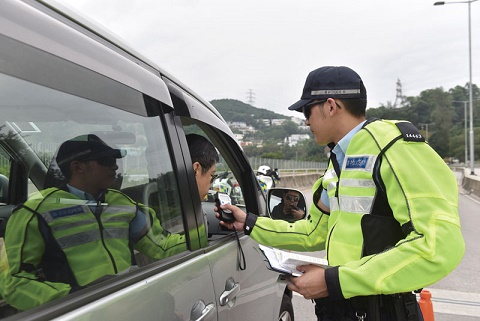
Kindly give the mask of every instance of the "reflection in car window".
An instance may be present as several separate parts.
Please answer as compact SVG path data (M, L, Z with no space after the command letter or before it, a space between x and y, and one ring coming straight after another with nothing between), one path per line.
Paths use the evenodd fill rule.
M8 188L10 173L10 161L8 155L1 145L0 146L0 205L5 205L7 201L8 195Z
M0 107L2 111L2 120L0 124L0 174L8 178L15 175L12 198L19 203L38 197L38 193L32 193L65 183L60 175L56 175L54 158L60 145L64 142L80 135L95 134L109 146L116 149L124 149L128 152L125 157L117 160L118 170L114 189L122 192L133 200L132 204L142 204L136 207L146 212L147 221L151 212L158 217L161 227L156 226L154 221L149 231L159 230L163 231L157 236L159 242L173 235L179 235L178 239L182 240L182 246L171 252L166 251L166 255L174 254L186 249L182 216L178 187L161 122L159 117L147 117L138 115L88 99L45 87L0 73ZM141 265L152 261L136 252L137 263ZM140 239L134 244L140 248L146 248ZM11 216L8 228L15 222ZM2 200L2 206L17 204L6 204L6 200ZM31 305L43 302L40 294L39 301ZM36 262L27 262L33 266Z
M212 183L210 192L213 193L217 192L225 193L230 196L232 204L240 207L245 206L242 190L237 180L232 171L220 153L220 160L218 164L217 163L216 173L218 176Z
M183 224L173 217L179 213L179 197L172 166L161 124L158 118L143 117L89 100L50 89L5 75L0 75L0 84L17 90L2 90L0 100L3 122L0 126L1 143L9 147L15 160L24 164L31 171L29 178L37 191L46 187L46 172L59 145L63 142L76 136L93 133L98 136L110 146L127 150L127 156L118 161L118 179L115 187L129 192L135 200L158 208L160 217L164 216L170 220L164 223L177 231L183 230ZM144 194L145 184L157 183L146 188L148 193L159 193L155 204ZM2 171L8 171L6 164L2 163ZM20 95L26 92L30 95Z

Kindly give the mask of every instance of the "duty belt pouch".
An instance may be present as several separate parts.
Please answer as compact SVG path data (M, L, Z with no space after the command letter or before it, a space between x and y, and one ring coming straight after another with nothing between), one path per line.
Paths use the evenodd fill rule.
M357 297L351 298L352 304L357 320L370 321L418 321L423 320L419 312L418 306L416 302L416 295L412 293L401 293L403 294L385 295L377 295L362 297Z
M366 256L379 253L393 246L404 237L401 227L397 220L391 216L386 216L367 214L361 218L361 225L364 241L363 256Z

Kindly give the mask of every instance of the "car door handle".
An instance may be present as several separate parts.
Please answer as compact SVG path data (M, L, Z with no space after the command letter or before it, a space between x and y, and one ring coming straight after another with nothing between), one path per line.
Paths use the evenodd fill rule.
M237 294L240 290L240 284L235 282L233 278L230 277L226 282L224 291L221 295L219 299L219 305L224 306L235 299Z
M192 308L192 310L190 316L190 320L193 321L207 321L212 320L212 317L215 311L215 307L213 303L211 303L207 305L202 300L198 300Z

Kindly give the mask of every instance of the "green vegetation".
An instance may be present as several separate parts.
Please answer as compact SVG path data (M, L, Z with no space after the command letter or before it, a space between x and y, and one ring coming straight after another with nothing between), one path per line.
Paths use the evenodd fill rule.
M469 118L468 99L469 101L468 84L464 86L457 86L446 91L441 87L423 91L417 96L405 97L405 102L402 108L391 108L389 103L376 108L367 108L367 118L375 117L384 119L407 120L413 123L422 133L426 138L428 129L428 142L443 159L457 159L464 163L465 153L465 102L467 102L467 114ZM244 141L251 141L256 144L262 142L262 147L247 146L243 149L248 156L283 159L295 159L305 161L322 161L326 160L323 148L316 145L313 139L302 141L295 146L291 147L285 144L285 138L293 134L311 134L310 132L300 130L297 124L289 120L278 126L266 126L262 119L290 119L287 116L275 113L265 109L257 108L239 101L231 99L219 99L211 102L223 116L226 121L244 122L256 129L257 133L245 134ZM480 106L480 89L473 84L474 114L474 127L475 159L480 159ZM467 120L467 129L469 132L469 120Z

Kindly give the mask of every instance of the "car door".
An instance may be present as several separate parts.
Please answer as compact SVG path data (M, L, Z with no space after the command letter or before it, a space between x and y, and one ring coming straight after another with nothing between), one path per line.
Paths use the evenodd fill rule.
M9 214L12 207L29 200L30 194L65 182L55 166L54 158L61 143L77 135L96 133L110 146L117 146L127 150L127 156L118 162L116 189L138 203L144 203L154 210L164 229L166 235L182 235L186 243L184 250L160 259L147 259L139 252L135 252L137 264L117 274L107 277L66 296L24 311L12 310L8 303L0 300L0 318L38 320L111 320L188 320L192 319L217 320L216 299L208 256L200 244L191 194L188 189L180 190L185 184L185 174L178 168L185 168L177 137L171 138L167 130L173 109L167 89L158 72L143 68L144 64L124 52L117 53L118 48L108 47L97 36L54 11L39 4L33 7L24 2L9 0L2 3L0 39L0 84L0 107L2 114L0 121L0 162L2 177L2 213ZM8 266L2 255L2 272L8 273ZM2 274L0 293L4 295L4 280Z
M236 233L220 227L213 211L213 193L217 191L226 191L235 200L235 204L245 210L264 215L265 205L264 196L257 182L248 162L236 141L227 133L219 129L229 130L224 121L207 108L190 97L182 95L179 89L172 98L175 109L175 114L180 116L182 128L178 130L179 134L195 133L206 136L215 146L220 156L220 161L217 165L216 172L221 177L225 177L229 185L224 189L214 181L211 187L211 193L202 203L202 208L208 217L208 241L205 248L210 264L217 304L219 320L278 320L282 298L285 290L285 285L278 282L278 274L270 271L266 268L261 256L257 251L258 243L241 232ZM171 93L173 85L168 83ZM183 107L176 107L183 103Z

